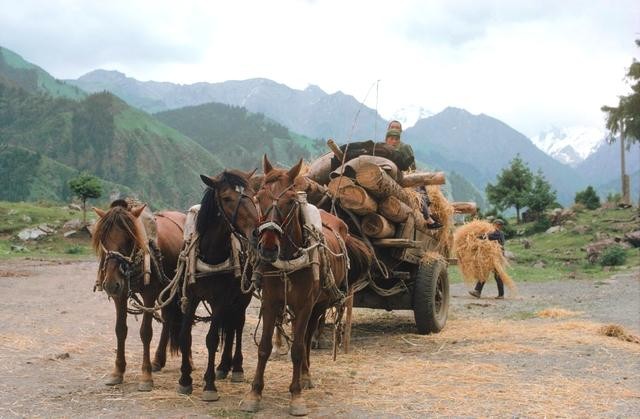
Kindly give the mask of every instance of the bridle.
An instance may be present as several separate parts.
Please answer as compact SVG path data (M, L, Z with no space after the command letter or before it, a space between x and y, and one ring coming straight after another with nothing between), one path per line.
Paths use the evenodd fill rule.
M131 280L134 276L135 272L135 268L141 261L136 260L136 256L142 252L142 249L135 245L133 247L130 255L126 256L118 251L108 250L101 241L100 246L102 254L102 258L100 262L100 267L102 274L102 281L101 285L103 285L106 278L106 265L109 260L114 259L117 261L119 273L126 279L129 296L133 293L131 285Z
M270 189L267 188L265 183L262 189L269 192L271 196L272 202L261 217L262 222L259 225L256 230L256 234L259 238L264 231L273 231L282 237L286 237L291 244L298 249L300 249L286 231L288 226L298 213L301 204L295 199L292 200L293 204L290 210L285 216L277 205L280 199L289 191L294 188L294 184L290 185L274 197ZM279 224L276 222L273 216L274 212L276 217L277 217L283 221Z
M214 189L218 206L219 212L227 224L232 234L242 242L247 242L250 240L239 230L238 230L235 224L237 220L239 209L243 199L248 199L252 204L259 214L259 208L255 204L253 198L245 193L245 187L241 186L235 186L234 190L240 194L236 205L230 219L224 209L220 195L216 189Z

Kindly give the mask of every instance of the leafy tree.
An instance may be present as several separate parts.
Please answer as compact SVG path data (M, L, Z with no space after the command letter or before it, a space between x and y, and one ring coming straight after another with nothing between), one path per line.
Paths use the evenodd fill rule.
M625 77L629 84L632 90L631 94L619 97L619 102L618 107L602 106L601 110L606 113L606 127L611 132L608 140L610 144L616 141L615 135L620 134L621 152L621 161L622 193L624 202L629 203L628 177L625 172L625 140L629 142L626 145L627 151L632 143L640 141L640 63L634 58L632 63ZM636 45L640 48L640 40L635 40Z
M616 107L602 106L601 110L606 113L606 125L608 129L613 135L621 133L631 142L635 142L640 141L640 63L634 58L632 63L627 72L625 77L631 85L632 93L628 95L619 97L619 105ZM635 41L636 45L640 48L640 39ZM614 136L609 139L615 141Z
M516 221L520 224L520 210L528 205L532 186L533 175L527 164L517 155L510 163L509 167L503 169L497 178L496 185L489 183L486 188L486 192L489 203L493 205L501 211L510 207L515 207L516 211Z
M575 198L573 202L583 204L586 208L591 210L596 209L600 207L600 198L596 193L593 187L589 185L584 191L577 192Z
M533 179L533 184L528 198L526 203L530 211L534 214L536 219L548 208L549 208L555 204L556 196L556 191L551 189L551 185L546 180L541 170L539 170Z
M99 198L102 193L102 185L97 177L87 174L81 174L69 181L69 186L72 192L82 200L83 216L83 221L86 225L86 200L90 198Z

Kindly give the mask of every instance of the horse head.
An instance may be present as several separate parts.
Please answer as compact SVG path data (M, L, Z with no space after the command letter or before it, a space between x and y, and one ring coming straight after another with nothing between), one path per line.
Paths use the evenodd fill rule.
M255 171L247 173L237 170L226 170L215 177L200 175L203 182L208 187L202 201L200 213L196 228L200 236L216 221L216 217L221 216L226 223L226 228L233 233L247 239L250 237L257 223L258 215L253 199L255 192L250 181ZM216 214L207 214L212 211Z
M92 240L92 246L100 258L100 272L102 287L110 297L125 296L129 291L129 282L135 266L134 258L137 252L147 247L142 235L143 227L139 217L146 205L129 209L125 200L116 200L111 205L109 210L105 211L99 208L93 208L99 218L96 224Z
M273 168L266 155L263 158L263 165L264 177L261 188L256 195L257 200L262 214L257 231L257 246L259 255L262 260L269 263L274 262L284 254L297 247L302 235L302 228L299 215L299 204L294 182L302 167L302 159L289 170ZM283 252L283 247L288 248Z

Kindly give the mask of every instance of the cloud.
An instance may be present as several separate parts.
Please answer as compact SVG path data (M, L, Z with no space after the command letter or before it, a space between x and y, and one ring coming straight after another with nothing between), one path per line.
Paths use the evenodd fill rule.
M637 50L633 42L639 35L640 2L621 0L613 3L575 0L524 2L490 0L428 1L399 0L393 1L283 0L275 2L241 0L224 2L194 1L181 2L120 0L108 2L63 1L47 2L29 0L18 2L0 1L0 43L61 78L74 78L97 68L117 69L139 79L191 83L202 81L214 82L264 77L300 90L313 83L329 93L341 91L363 101L369 92L366 103L388 117L403 106L419 105L436 112L449 105L495 116L531 136L550 125L602 125L600 105L615 102L617 95L627 92L622 77Z

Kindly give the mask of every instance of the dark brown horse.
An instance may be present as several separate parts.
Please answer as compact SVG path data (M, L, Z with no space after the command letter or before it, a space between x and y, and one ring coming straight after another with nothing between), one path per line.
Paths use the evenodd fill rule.
M197 306L202 301L207 301L211 309L211 322L206 341L209 356L204 377L203 401L215 401L219 398L215 384L215 378L225 378L232 371L232 382L244 382L242 347L242 334L245 322L245 311L252 297L251 293L242 293L240 283L238 261L234 260L232 241L237 240L241 245L240 265L244 265L249 247L249 238L255 227L258 219L257 208L253 201L254 192L248 182L252 175L235 170L227 170L215 177L201 176L202 180L208 187L203 196L196 223L198 258L195 282L189 284L186 290L186 305L183 305L184 315L180 336L180 346L183 354L188 354L191 346L191 331ZM181 373L178 389L179 393L188 394L192 392L192 368L189 357L185 355L182 360ZM215 355L220 339L220 331L222 331L224 346L220 364L215 369ZM231 356L234 337L236 344L233 356Z
M125 342L128 330L127 323L128 301L131 296L140 295L145 306L152 307L165 284L163 275L173 276L183 241L182 227L186 216L178 212L165 212L157 214L155 221L157 226L157 247L160 252L159 256L151 249L151 274L149 280L145 282L143 268L144 254L150 252L150 246L140 217L145 205L128 210L127 202L123 200L115 200L108 211L94 208L99 218L94 230L92 241L93 248L100 257L100 266L98 276L98 283L115 302L117 347L115 368L106 384L113 385L122 383L126 367L125 354ZM144 312L139 334L143 344L142 376L138 386L139 391L149 391L153 388L152 369L158 371L165 366L167 343L171 341L171 350L176 353L178 346L179 321L172 324L163 323L160 341L152 364L150 360L150 344L153 333L152 327L153 313ZM168 305L162 312L166 316L173 310L179 312L177 305ZM171 317L178 320L179 314Z
M290 170L274 169L265 155L263 162L264 178L261 188L256 195L262 215L257 232L257 248L262 264L257 269L262 275L262 301L263 329L259 346L258 363L251 391L242 402L241 409L252 412L258 411L264 385L264 371L272 349L272 340L275 324L288 307L292 318L293 342L291 346L291 357L293 365L292 381L289 388L291 395L289 413L293 415L307 415L307 407L301 393L303 387L308 388L312 386L309 373L311 340L320 318L327 308L336 302L336 293L330 291L328 276L332 275L336 286L341 287L347 279L352 282L367 271L371 258L364 244L355 238L349 237L346 225L340 220L330 214L322 212L322 232L323 238L321 242L324 249L317 248L318 241L309 241L310 234L304 223L301 203L294 188L294 182L300 171L302 160ZM305 253L310 254L314 242L317 250L323 250L324 256L309 261L317 264L304 262ZM347 256L340 240L345 243L352 270L347 272ZM301 261L296 268L291 268L295 261Z

